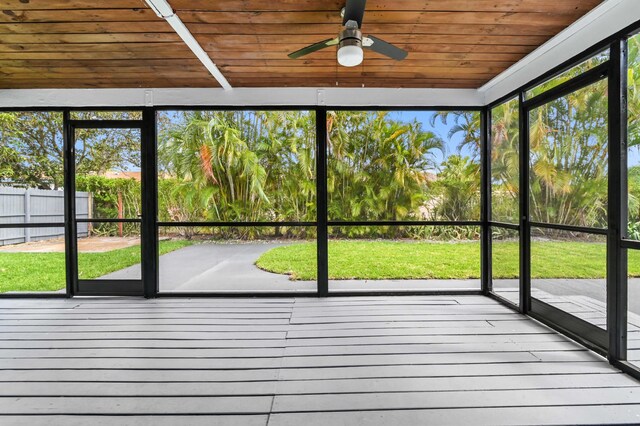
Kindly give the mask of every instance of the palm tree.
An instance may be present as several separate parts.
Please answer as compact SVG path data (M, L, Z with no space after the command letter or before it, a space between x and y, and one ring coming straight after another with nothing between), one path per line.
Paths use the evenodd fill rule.
M460 220L467 220L471 217L479 217L480 201L478 196L479 186L480 164L474 162L468 157L464 157L460 155L450 155L441 165L442 170L437 179L433 184L433 189L440 199L435 210L433 219L457 221Z
M160 194L161 211L165 211L172 220L208 220L229 222L242 221L311 221L315 219L315 121L312 113L301 111L199 111L186 113L161 121L170 123L168 128L160 133L159 160L162 177L159 185L170 190ZM262 228L246 228L239 236L260 235L269 231ZM290 231L302 233L306 230Z
M265 191L269 194L270 201L269 220L280 221L315 221L315 200L316 196L315 169L315 118L314 113L305 111L267 111L256 113L260 132L256 137L256 151L267 174Z
M530 178L531 216L534 221L590 226L602 226L606 225L607 179L607 112L606 81L602 81L532 110L529 119L530 157L531 169ZM519 154L518 103L516 99L496 107L492 112L492 141L491 152L492 202L493 218L497 220L516 221L518 216L519 176ZM455 124L450 133L463 132L463 140L458 148L467 147L477 156L479 151L479 136L471 130L479 127L479 117L475 122L471 113L457 112L443 112L436 116L445 122L452 117ZM553 80L545 84L549 87L557 85L557 81ZM562 76L563 81L571 77L572 72ZM546 90L544 85L535 90Z
M640 34L630 38L628 43L628 95L627 99L628 117L628 147L638 147L640 144Z
M466 148L472 153L472 160L479 162L481 146L481 136L480 113L477 111L440 111L432 116L431 121L432 127L438 119L443 124L447 125L451 119L452 124L447 135L450 139L459 134L463 137L456 150L461 151Z
M266 171L260 163L257 155L241 137L241 132L234 124L231 117L224 113L215 113L207 120L201 112L193 112L186 124L170 131L168 135L160 140L159 154L173 177L179 182L175 190L187 210L192 211L196 219L220 221L260 220L260 204L269 202L264 190Z
M628 122L628 134L627 138L630 155L637 155L640 145L640 35L636 35L628 40L628 91L627 100ZM628 197L629 225L628 235L635 239L640 239L640 185L639 166L629 161Z
M520 168L519 141L519 103L516 98L491 109L491 179L492 191L491 195L492 211L492 220L517 223L519 215L519 172Z
M328 181L329 215L332 220L399 220L419 217L421 208L427 199L426 186L429 179L429 171L435 169L436 151L443 149L442 140L433 133L423 130L420 122L406 123L391 119L386 112L359 112L333 111L328 113ZM369 232L363 229L352 232Z
M531 220L543 222L598 227L606 226L608 137L607 132L608 117L607 110L607 81L603 80L592 85L579 90L532 110L530 114L530 162L531 166L530 183L531 198L530 205Z

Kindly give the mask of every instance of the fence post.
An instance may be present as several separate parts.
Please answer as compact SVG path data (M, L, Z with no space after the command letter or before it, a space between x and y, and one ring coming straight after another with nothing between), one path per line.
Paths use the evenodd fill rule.
M118 219L123 219L124 215L123 208L123 195L122 191L118 191L117 196L117 209ZM122 222L118 222L118 235L119 237L123 237L123 224Z
M27 188L24 194L24 223L29 224L31 221L31 189ZM24 239L26 243L31 241L31 232L29 227L23 228L24 232Z
M94 218L93 217L93 193L88 191L86 199L87 207L87 217L90 219ZM87 226L87 237L90 237L92 233L93 223L88 221Z

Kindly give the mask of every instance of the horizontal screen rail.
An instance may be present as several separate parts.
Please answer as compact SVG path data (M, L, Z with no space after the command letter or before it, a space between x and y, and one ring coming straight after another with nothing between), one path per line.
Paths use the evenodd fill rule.
M603 228L595 228L578 226L570 225L557 224L538 222L529 222L531 227L560 230L575 232L586 233L600 235L607 235L608 233L607 229Z
M144 294L142 279L91 279L89 280L77 280L77 292L83 295L93 295L97 296L104 295L111 295L115 292L120 295L141 296Z
M141 223L143 219L139 218L120 219L106 218L102 219L88 218L78 218L74 220L78 223Z
M275 227L279 226L302 227L313 227L317 226L317 222L293 222L295 221L287 222L218 222L210 221L208 222L158 222L156 226L163 227L253 227L251 226L260 227Z
M69 120L69 124L72 128L79 129L116 129L114 128L123 129L141 129L143 126L143 120Z
M422 221L418 220L416 221L328 221L328 226L336 227L345 226L482 226L482 221Z
M65 227L65 222L59 223L58 221L54 223L12 223L0 224L0 229L5 228L5 229L28 228L37 228L60 227Z
M209 297L224 298L255 297L264 298L299 297L313 297L317 298L317 292L311 291L275 291L271 292L231 291L214 291L186 292L180 291L176 292L162 291L157 294L158 297L175 298L205 298ZM349 291L331 291L329 294L333 297L361 297L384 296L479 296L483 294L481 290L462 289L460 290L399 290L395 291L391 290Z
M635 240L623 239L622 239L620 243L621 248L634 249L639 250L640 248L640 241Z
M538 107L590 85L599 81L607 77L610 67L610 60L607 61L553 88L527 100L522 103L522 107L527 111Z
M343 226L482 226L482 221L328 221L328 226L332 226L336 227ZM227 222L216 222L212 221L206 222L165 222L163 221L156 224L161 227L213 227L245 227L258 226L262 227L275 226L289 226L312 227L317 226L317 222ZM84 220L90 222L93 220Z
M494 227L510 229L515 230L520 230L520 225L516 224L501 222L490 221L488 226Z

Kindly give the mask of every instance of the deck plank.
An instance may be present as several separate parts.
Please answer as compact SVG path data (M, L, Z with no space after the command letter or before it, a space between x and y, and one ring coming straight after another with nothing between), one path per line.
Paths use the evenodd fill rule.
M390 377L401 378L424 377L465 377L486 376L490 377L511 375L515 376L524 375L581 374L597 374L617 372L613 367L600 361L565 363L547 363L535 361L537 362L513 363L492 363L479 365L469 364L396 365L378 366L339 367L282 369L279 376L280 380L313 380L336 379L385 378Z
M622 373L601 374L596 379L590 375L573 375L569 374L490 377L479 377L397 378L284 381L220 382L203 381L197 382L174 382L164 383L160 386L154 382L139 383L135 382L102 383L98 382L19 382L5 382L5 386L0 387L0 396L68 396L173 396L177 397L192 396L259 395L338 394L408 392L430 392L515 390L593 388L637 388L637 382Z
M626 388L564 389L541 389L476 391L472 390L444 392L397 392L339 394L303 395L276 395L272 412L312 412L415 409L494 407L498 406L507 407L559 406L570 405L609 405L640 404L640 393L633 387Z
M229 416L219 415L178 416L174 415L153 416L138 415L134 417L129 416L125 418L121 416L95 415L51 415L29 416L14 416L8 415L1 418L4 425L21 426L49 426L53 425L76 426L84 426L88 425L97 426L123 425L125 419L127 425L140 426L173 426L188 423L189 426L266 426L268 419L268 415L233 415Z
M26 397L22 398L6 397L0 397L0 412L10 415L29 413L36 414L93 414L97 413L120 414L219 414L269 414L272 403L272 396L239 397L233 396L221 397L110 397Z
M613 405L612 406L552 407L505 407L489 407L466 409L395 410L391 411L379 410L373 411L297 413L293 414L271 414L268 426L293 426L360 425L377 426L400 425L421 425L432 424L445 426L452 425L496 426L507 425L557 425L564 421L568 424L619 424L624 423L637 424L640 420L640 405L621 406Z

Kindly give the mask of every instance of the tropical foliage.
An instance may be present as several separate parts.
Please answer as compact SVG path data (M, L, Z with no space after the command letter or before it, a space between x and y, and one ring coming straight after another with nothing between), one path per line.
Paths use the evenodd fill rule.
M525 99L529 99L555 87L607 61L610 57L609 50L605 50L574 66L554 77L536 86L529 90L525 91Z
M630 167L628 173L628 185L629 203L628 207L629 215L629 237L640 240L640 163L638 160L640 153L640 35L636 35L629 40L628 51L628 59L629 63L628 72L628 91L627 98L628 120L628 142L630 163Z
M607 79L596 83L549 102L532 110L529 117L530 167L529 175L530 203L530 214L533 221L593 227L606 227L607 217L607 178L608 142ZM519 163L518 141L519 137L518 100L510 100L492 110L492 139L491 164L492 186L492 211L494 220L518 223ZM607 55L600 55L535 88L531 95L539 94L600 63Z
M512 99L491 110L491 146L490 157L491 179L491 212L493 221L512 223L519 223L519 172L520 168L519 137L519 103L517 99Z
M607 220L608 104L608 90L607 79L581 89L532 110L529 118L530 146L530 213L533 221L594 227L606 227ZM518 100L513 100L496 107L492 112L492 211L494 221L518 222L518 138L519 134L518 113ZM629 201L629 235L634 238L640 238L640 170L637 166L638 148L640 144L640 35L629 39L628 98L628 141L630 164L628 175ZM529 97L539 94L603 62L609 55L605 52L536 87L526 94Z
M598 227L606 227L608 142L607 81L603 80L597 83L574 92L531 111L530 116L530 188L531 192L530 205L531 218L535 221Z
M80 174L76 176L76 190L80 192L86 192L90 194L90 212L89 217L97 219L114 219L118 218L133 219L138 218L141 214L141 183L135 179L121 178L109 178L103 176ZM126 223L122 225L111 223L101 223L97 222L91 224L91 234L96 235L117 235L122 228L122 235L139 235L140 231L139 223Z
M31 187L46 189L60 189L63 185L64 154L63 125L63 115L59 112L30 112L0 112L0 181L14 186ZM123 168L140 167L140 142L139 131L127 129L114 129L107 132L100 129L78 129L76 133L76 171L80 174L100 174L115 168ZM104 119L113 117L113 112L92 112L90 116L94 119ZM77 118L86 118L88 113L84 113Z
M400 220L420 218L420 208L429 199L425 189L429 182L429 170L434 170L436 166L435 151L443 151L443 142L435 133L423 130L420 122L404 123L391 119L387 113L333 111L328 114L327 130L328 162L327 180L329 220L341 221L346 220Z
M160 186L161 220L182 221L315 221L315 118L312 113L297 111L198 111L181 113L169 113L162 118L163 126L159 142ZM453 154L444 163L437 160L445 154L445 141L435 131L416 119L408 122L385 112L330 111L327 124L327 179L329 220L348 221L439 219L455 220L479 216L479 167L477 161ZM412 232L385 227L340 228L333 228L338 235L361 236L417 236ZM478 113L459 113L454 120L476 123ZM260 235L260 230L248 228L244 233L232 229L234 236ZM285 232L290 235L306 234L300 229L286 228ZM450 128L463 133L465 128L455 123ZM469 142L463 137L462 145Z
M432 213L434 219L440 219L452 221L475 220L479 219L480 201L480 164L460 155L452 155L443 162L441 167L442 171L437 175L437 179L433 182L432 187L438 198Z
M217 221L221 222L256 221L315 221L315 120L312 111L197 111L191 112L171 113L163 118L164 125L159 136L160 202L160 220L177 221ZM232 231L240 236L250 236L260 232L256 229L246 228L244 232Z

